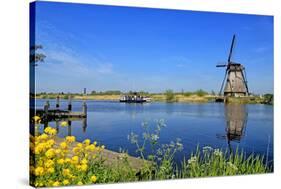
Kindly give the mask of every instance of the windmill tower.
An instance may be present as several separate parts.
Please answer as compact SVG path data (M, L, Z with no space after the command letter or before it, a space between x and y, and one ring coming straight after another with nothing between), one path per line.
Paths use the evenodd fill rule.
M224 91L223 95L226 97L229 96L233 96L237 97L242 96L248 96L249 93L248 88L245 68L242 64L231 61L233 49L235 41L235 35L233 35L231 46L228 58L227 64L217 65L215 66L218 67L226 67L225 75L220 89L219 95L221 96L223 87L224 87Z

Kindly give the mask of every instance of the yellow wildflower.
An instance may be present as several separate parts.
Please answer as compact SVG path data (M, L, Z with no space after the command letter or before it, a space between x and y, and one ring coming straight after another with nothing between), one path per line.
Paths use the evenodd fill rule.
M52 135L56 135L57 134L57 130L55 129L51 129L53 130L50 130L49 134Z
M47 134L52 135L56 135L57 134L57 130L51 127L48 127L44 129L44 132Z
M96 147L97 143L95 140L93 144L94 145L95 145Z
M89 151L94 151L96 148L96 146L92 144L88 146L87 145L85 149Z
M61 141L60 146L62 149L66 149L67 147L67 143L66 142L62 142Z
M44 132L48 134L49 132L52 128L49 126L45 128L44 131Z
M63 185L69 185L69 180L65 179L64 181L63 179Z
M54 149L50 149L44 154L49 158L53 158L55 155L55 150Z
M39 116L34 116L33 119L35 123L40 123L41 119Z
M40 176L44 174L44 168L42 167L37 167L37 169L36 167L34 172L36 176Z
M58 155L62 153L62 150L60 149L55 149L55 153Z
M65 160L65 163L70 163L71 161L71 159L69 158L65 158L64 162Z
M55 143L56 142L52 139L51 139L46 142L46 146L47 148L51 148Z
M84 158L81 160L81 164L87 164L88 162L88 160Z
M65 160L61 158L62 159L58 159L57 162L57 163L61 165L64 164Z
M73 156L72 158L72 162L73 164L77 164L79 161L79 157L77 156Z
M97 178L94 174L91 178L91 180L94 184L96 182Z
M36 179L35 184L35 186L38 187L42 187L43 185L43 183L42 182L38 182Z
M54 173L54 171L55 171L53 167L51 167L47 169L47 172L50 173Z
M41 143L35 146L35 151L34 149L35 153L35 154L39 154L44 151L45 147L44 143Z
M66 138L66 142L70 143L75 142L76 139L75 136L67 136Z
M103 145L100 147L103 149L106 147Z
M48 139L48 135L44 133L40 135L40 137L39 135L37 139L40 140L44 140Z
M53 186L60 186L60 182L59 181L55 181L52 185Z
M87 139L83 141L84 144L89 145L91 143L90 139Z
M63 176L69 176L71 173L69 169L63 169L63 173L62 171Z
M82 171L87 171L88 167L87 164L82 164L80 168Z
M45 164L44 162L46 168L49 168L53 166L54 165L54 161L50 159L46 161L45 160Z
M61 128L62 127L64 127L68 126L68 122L64 121L60 123Z
M83 185L83 182L80 181L76 184L79 185Z
M83 147L82 143L78 143L76 146L79 148L82 148Z
M76 147L75 147L72 149L73 153L77 154L78 152L79 154L80 148Z

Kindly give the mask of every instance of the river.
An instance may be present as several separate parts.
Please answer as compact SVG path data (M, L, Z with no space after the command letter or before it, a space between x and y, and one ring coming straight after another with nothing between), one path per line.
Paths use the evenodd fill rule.
M97 141L105 145L107 149L117 151L121 148L133 156L137 156L135 145L131 144L127 136L132 132L138 134L141 138L143 131L141 124L146 122L150 128L155 127L158 120L163 120L166 125L161 131L159 141L160 144L165 144L180 138L183 145L183 150L176 154L175 161L179 162L184 156L188 156L199 145L200 147L209 146L213 148L218 148L234 150L238 147L249 154L253 153L267 156L269 161L273 161L273 106L269 105L253 104L241 105L226 105L222 103L172 103L156 102L140 104L129 104L110 101L95 101L87 100L87 119L83 119L69 122L71 126L67 127L58 127L60 120L48 122L50 126L59 128L58 135L62 137L69 135L75 135L78 141L82 141L87 138L93 141ZM82 111L82 101L75 100L73 103L73 111ZM36 102L36 108L42 108L46 100L38 99ZM67 109L67 100L61 100L61 108ZM55 100L49 100L52 109L55 107ZM44 128L42 124L41 130Z

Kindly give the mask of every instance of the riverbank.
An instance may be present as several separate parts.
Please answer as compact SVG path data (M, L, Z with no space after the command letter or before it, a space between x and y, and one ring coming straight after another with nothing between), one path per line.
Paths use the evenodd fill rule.
M182 148L182 145L178 142L167 146L163 146L156 151L160 153L148 155L148 162L143 155L146 149L145 146L138 146L138 151L142 158L140 159L128 156L126 153L118 153L106 150L104 146L91 141L87 139L82 142L76 142L76 136L68 136L64 138L57 138L57 130L50 127L44 128L44 133L35 136L30 136L30 150L31 154L30 165L30 184L36 187L78 185L98 183L110 183L149 180L173 179L199 177L249 174L266 173L272 172L272 168L267 166L267 161L264 165L264 160L262 156L252 154L247 158L243 152L238 151L229 154L228 152L206 146L202 150L198 148L189 158L183 159L181 169L175 168L174 154ZM153 133L148 139L155 148L158 144ZM131 135L131 142L134 144L139 144L136 135ZM60 125L64 127L65 123Z
M215 100L218 96L214 95L209 95L211 94L201 96L201 95L192 94L190 95L178 94L174 94L172 98L168 100L167 101L167 96L164 94L149 94L148 96L153 100L151 101L160 102L172 102L193 103L203 103L214 102ZM227 98L226 102L232 104L230 103L249 104L268 104L266 99L261 97L255 96L250 96L248 97L227 97ZM120 95L113 94L111 95L100 94L97 94L93 95L72 95L72 99L75 100L86 100L115 101L119 101L120 97ZM58 96L56 95L37 95L36 98L39 99L54 99ZM68 95L60 95L61 100L62 99L68 99Z
M92 156L93 155L97 155L98 152L102 157L106 166L111 166L120 164L124 163L123 162L125 158L127 162L128 161L129 166L136 171L140 171L144 166L145 163L149 163L150 162L128 155L127 153L117 152L106 149L103 146L102 150L93 152ZM73 157L75 154L73 152L75 148L78 144L79 147L79 142L74 141L69 145L68 146L68 150L69 152L68 157ZM59 148L60 144L66 140L64 138L56 137L54 139L55 143L54 148Z
M148 161L130 156L126 153L119 153L108 150L102 145L87 139L82 142L77 142L75 136L67 136L64 138L57 137L57 129L50 127L46 127L43 134L35 130L36 136L30 136L30 184L35 187L56 186L79 185L98 183L110 183L136 181L137 177L136 174L145 167L149 166L151 163ZM66 122L62 122L61 127L67 126ZM40 118L35 116L34 120L38 122Z
M167 100L170 102L200 102L204 103L205 102L214 101L216 97L217 96L211 95L207 95L203 96L193 95L187 96L180 94L175 94L172 100ZM102 100L107 101L105 100L112 101L119 101L120 97L120 95L102 95L96 94L98 95L84 95L86 96L80 95L72 95L72 99L75 100L84 100L82 99L89 100ZM149 94L151 95L147 95L153 100L151 101L165 102L167 101L166 96L165 94ZM56 99L57 95L37 95L36 98L39 99ZM68 99L68 96L66 95L60 95L60 98L63 99Z

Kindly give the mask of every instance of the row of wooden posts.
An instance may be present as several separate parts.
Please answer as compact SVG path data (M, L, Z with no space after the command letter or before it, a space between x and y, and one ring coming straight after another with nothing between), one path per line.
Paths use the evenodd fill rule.
M43 109L44 117L47 118L48 116L61 117L86 117L87 115L87 105L85 100L83 101L82 108L82 112L72 112L72 100L71 95L69 95L68 100L68 102L67 109L65 110L60 109L60 98L58 95L56 98L56 102L55 109L50 109L50 104L48 100L46 102Z

